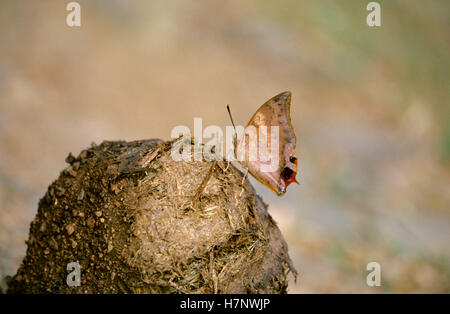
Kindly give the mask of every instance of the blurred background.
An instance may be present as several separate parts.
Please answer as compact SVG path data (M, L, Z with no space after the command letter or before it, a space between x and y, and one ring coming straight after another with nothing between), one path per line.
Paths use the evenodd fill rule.
M299 1L295 0L199 1L153 1L81 0L81 27L67 27L67 1L0 0L0 278L15 273L25 253L29 225L36 213L38 201L66 165L64 160L70 151L75 155L94 142L156 138L169 139L172 128L177 125L193 126L193 117L203 117L203 125L230 125L225 104L230 103L236 124L245 124L261 104L279 92L292 90L291 114L297 137L297 149L300 160L300 185L291 185L286 196L278 197L257 182L253 184L267 203L289 246L291 258L300 274L296 284L291 277L290 293L336 293L450 292L450 117L449 103L450 45L450 1L381 1L381 27L367 27L367 1ZM373 260L381 264L381 287L368 287L366 265Z

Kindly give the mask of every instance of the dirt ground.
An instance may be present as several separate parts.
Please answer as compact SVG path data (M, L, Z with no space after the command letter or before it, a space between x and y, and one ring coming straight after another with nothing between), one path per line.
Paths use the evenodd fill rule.
M288 255L287 245L274 221L268 213L267 206L257 195L242 173L228 162L174 161L171 156L172 148L185 140L181 137L175 141L145 140L129 142L121 141L107 141L84 150L76 157L70 154L65 160L69 165L53 183L39 203L38 213L31 225L27 245L27 253L17 274L8 283L7 293L232 293L286 293L288 286L287 276L291 274L295 280L297 273ZM76 263L79 268L79 285L67 284L68 266Z
M39 200L66 165L64 160L69 152L77 154L93 142L98 144L105 140L170 139L171 129L180 124L193 129L193 117L203 117L203 125L230 125L225 104L230 104L236 124L245 124L261 104L278 93L287 90L292 92L291 118L296 132L300 185L290 186L285 196L277 197L259 183L254 183L257 193L262 196L287 242L294 265L300 271L297 283L291 282L289 292L307 293L318 292L449 292L450 178L449 78L450 68L448 23L449 1L382 1L382 26L376 29L367 27L364 1L191 1L159 1L81 0L82 27L73 29L66 25L65 1L32 1L0 1L0 277L15 274L24 256L30 223L37 213ZM382 271L381 287L369 287L366 283L366 264L379 261Z

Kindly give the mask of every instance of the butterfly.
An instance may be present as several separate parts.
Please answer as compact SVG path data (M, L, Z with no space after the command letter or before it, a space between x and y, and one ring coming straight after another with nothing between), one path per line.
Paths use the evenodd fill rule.
M252 161L248 157L249 155L248 134L245 135L246 139L245 152L246 159L243 164L252 176L279 196L283 195L286 191L287 187L293 182L298 183L296 179L296 175L298 171L298 158L295 151L296 145L296 138L291 121L290 114L291 92L287 91L273 97L263 104L255 113L247 124L247 128L252 126L256 128L258 135L258 139L262 136L268 136L270 139L270 131L267 135L261 132L261 127L266 127L268 131L273 126L278 126L279 133L278 144L278 151L272 152L271 141L267 139L267 149L272 157L278 157L278 165L271 171L263 171L263 165L268 163L257 159ZM235 155L237 152L237 137L235 137ZM232 121L229 105L227 108ZM277 153L278 156L272 155ZM272 162L272 159L267 162Z
M296 146L296 138L290 117L291 92L287 91L273 97L266 102L257 110L248 123L247 127L255 127L259 137L265 135L260 132L262 126L269 130L273 126L278 126L279 133L278 144L278 151L272 152L271 141L267 141L267 149L270 155L277 154L278 165L271 171L262 171L263 165L268 163L265 161L248 159L250 149L247 132L244 136L245 142L242 137L238 144L236 128L228 105L227 107L231 121L235 129L234 146L234 152L236 157L239 144L243 141L246 158L242 163L249 173L260 182L267 187L277 195L281 196L285 193L288 186L293 182L298 183L296 179L298 160L295 150ZM193 206L196 207L203 191L218 161L214 161L193 198ZM271 135L266 132L266 136L271 137ZM259 151L262 148L258 147ZM272 159L267 162L272 162Z

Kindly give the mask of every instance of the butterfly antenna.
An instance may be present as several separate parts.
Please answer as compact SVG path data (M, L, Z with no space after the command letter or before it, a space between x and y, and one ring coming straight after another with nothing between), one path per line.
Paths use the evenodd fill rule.
M230 107L228 103L227 105L227 110L228 112L233 126L236 134L237 134L234 122L232 117Z

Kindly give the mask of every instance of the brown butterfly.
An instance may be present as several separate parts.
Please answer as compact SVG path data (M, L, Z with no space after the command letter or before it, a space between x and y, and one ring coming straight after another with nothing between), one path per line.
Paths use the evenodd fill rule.
M262 161L249 159L249 147L248 134L245 134L245 154L246 158L243 163L247 168L249 173L276 194L280 196L284 194L288 186L293 182L299 183L296 179L298 159L295 149L296 145L296 138L290 117L290 112L291 92L287 91L274 96L260 107L249 121L246 127L253 126L257 129L258 138L261 136L260 127L264 126L269 130L274 126L279 126L278 151L272 153L278 154L278 166L272 171L262 171L262 166L267 163ZM193 198L193 206L196 207L201 194L207 183L218 161L213 161L212 165ZM234 139L234 152L236 157L238 148L237 133ZM270 140L267 143L269 154L272 154ZM229 107L227 107L233 126L234 124ZM271 138L270 132L266 132L266 137Z
M267 139L267 149L269 153L278 154L278 167L271 172L262 171L262 166L267 163L259 160L248 160L249 151L248 138L248 134L245 135L247 140L245 148L246 160L244 163L251 175L279 196L283 195L286 191L287 187L293 182L298 183L296 179L298 159L295 149L296 145L296 138L290 117L291 92L287 91L274 96L260 107L249 121L247 126L254 126L258 134L258 138L262 136L260 126L266 126L268 131L273 126L279 126L279 142L278 151L272 152L271 141ZM235 154L237 142L235 136ZM270 138L270 132L267 132L267 137Z

